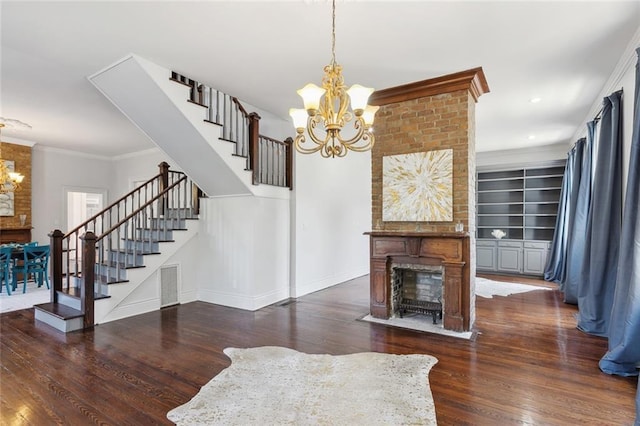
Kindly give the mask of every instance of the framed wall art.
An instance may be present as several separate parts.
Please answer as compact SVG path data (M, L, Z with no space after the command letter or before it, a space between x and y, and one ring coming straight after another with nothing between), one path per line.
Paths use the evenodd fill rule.
M382 216L383 221L442 222L453 220L453 149L445 149L417 153L383 156L383 169Z
M14 216L14 192L6 192L2 191L4 192L0 192L0 216ZM10 172L14 171L15 167L14 161L4 160L5 165ZM5 184L4 182L0 182L1 186Z

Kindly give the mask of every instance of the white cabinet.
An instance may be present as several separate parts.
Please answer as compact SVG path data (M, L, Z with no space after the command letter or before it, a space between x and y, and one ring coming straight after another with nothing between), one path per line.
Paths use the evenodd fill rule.
M523 273L529 275L543 275L545 268L550 244L549 242L531 241L524 241L523 252Z
M522 273L522 264L523 254L522 252L523 246L521 241L506 241L500 240L498 243L498 271L503 272L518 273Z
M476 269L480 272L493 272L509 274L522 274L536 276L543 276L546 262L550 247L550 243L546 241L495 240L480 239L476 243Z
M489 240L488 241L482 240L477 240L476 245L476 266L477 270L492 271L497 271L497 242Z

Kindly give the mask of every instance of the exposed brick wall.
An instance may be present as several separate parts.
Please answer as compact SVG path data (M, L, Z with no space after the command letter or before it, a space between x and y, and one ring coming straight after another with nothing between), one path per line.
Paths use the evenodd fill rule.
M454 232L456 222L461 221L464 225L464 230L475 229L475 100L467 89L452 92L428 96L400 102L382 105L376 116L375 132L376 142L372 151L372 217L374 230L416 231L433 232ZM442 149L453 149L453 222L382 222L382 160L383 156L431 151Z
M32 181L31 164L32 166L32 148L28 146L14 144L2 142L2 158L5 160L11 160L15 162L15 170L25 176L20 190L14 193L14 217L4 216L0 217L0 228L6 229L17 228L21 228L20 219L20 215L26 215L26 227L31 226L31 203Z

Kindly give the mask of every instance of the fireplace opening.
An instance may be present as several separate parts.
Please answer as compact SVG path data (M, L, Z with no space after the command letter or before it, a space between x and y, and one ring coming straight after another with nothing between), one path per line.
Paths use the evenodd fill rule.
M407 312L411 312L431 316L434 325L443 320L443 303L444 299L443 270L441 266L410 264L396 264L391 267L392 299L392 313L402 318Z

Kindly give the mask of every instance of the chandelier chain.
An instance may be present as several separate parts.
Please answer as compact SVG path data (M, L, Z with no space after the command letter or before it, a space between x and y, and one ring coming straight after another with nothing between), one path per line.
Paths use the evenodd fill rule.
M335 43L336 38L335 27L335 0L332 0L332 65L336 64Z

